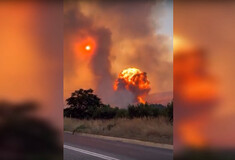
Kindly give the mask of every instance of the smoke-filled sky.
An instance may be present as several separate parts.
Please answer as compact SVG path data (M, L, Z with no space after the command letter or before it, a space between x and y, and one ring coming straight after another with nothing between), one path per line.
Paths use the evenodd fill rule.
M131 67L135 67L146 73L149 80L151 89L149 94L162 93L172 93L173 83L173 56L172 52L173 22L173 13L172 2L164 1L154 1L149 1L76 1L66 2L64 8L64 19L65 23L64 42L64 97L68 98L73 91L81 88L85 89L92 88L101 97L104 102L112 103L113 85L119 74L122 70ZM91 50L81 49L88 44Z
M0 58L0 101L9 101L12 103L20 103L26 101L32 101L40 104L39 111L41 116L46 118L62 129L62 114L63 82L63 21L62 2L43 3L24 1L0 1L0 8Z
M184 58L184 60L178 60L174 59L174 105L178 107L174 111L174 137L174 151L181 150L183 145L191 145L199 147L208 147L211 149L225 148L223 149L235 148L235 138L234 134L235 130L235 115L234 100L235 88L233 84L234 80L234 40L235 34L234 30L235 24L234 12L235 8L235 3L232 1L204 1L196 1L187 3L179 1L174 3L174 37L180 37L195 48L193 50L203 50L201 56L192 56L193 51L186 56L192 58ZM184 90L188 90L184 94L180 95ZM174 45L174 50L180 48ZM188 44L183 44L183 46L188 48ZM178 79L184 79L184 81L178 81ZM174 57L176 59L176 51ZM177 68L181 65L181 69Z

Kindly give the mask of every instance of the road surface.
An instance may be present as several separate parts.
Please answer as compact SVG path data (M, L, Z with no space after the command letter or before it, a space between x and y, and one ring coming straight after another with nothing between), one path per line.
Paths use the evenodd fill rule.
M93 137L89 137L82 135L73 135L69 133L64 133L64 160L173 160L173 150L171 150L159 148L133 144L121 142L122 141L116 141L97 138Z

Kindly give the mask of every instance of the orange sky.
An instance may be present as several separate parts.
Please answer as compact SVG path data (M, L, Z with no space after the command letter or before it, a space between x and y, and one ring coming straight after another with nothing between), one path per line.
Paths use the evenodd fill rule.
M63 75L62 71L63 67L62 61L63 53L63 36L62 20L59 19L63 16L60 4L48 4L33 2L0 2L0 51L1 55L0 62L0 100L7 100L13 102L20 102L28 100L32 100L41 104L40 111L40 115L52 121L57 126L61 126L58 116L62 118L62 103L63 92L62 85ZM42 9L45 13L40 13ZM53 20L53 24L49 22ZM57 25L58 29L54 29Z
M159 28L164 27L162 22L158 19L163 18L167 11L165 7L167 4L160 3L154 4L154 1L144 2L139 1L134 3L130 1L124 2L112 2L112 3L89 1L90 2L81 1L79 4L74 1L65 3L64 11L65 17L65 27L64 62L65 66L64 71L64 97L67 98L75 89L84 88L92 88L96 91L99 90L97 85L101 85L98 80L103 73L98 74L94 74L94 69L92 69L92 65L98 61L105 59L102 64L106 63L108 67L107 71L110 77L112 84L123 69L131 67L136 67L147 73L148 78L150 81L151 89L150 93L172 92L173 84L173 71L172 67L173 63L172 49L172 37L165 34L159 34L158 32ZM102 57L96 56L97 53L94 54L96 60L89 59L84 59L86 54L77 57L77 53L74 53L73 46L79 44L82 40L92 36L96 40L105 29L106 34L101 39L96 41L96 47L103 47L101 49L108 49L104 51L107 57ZM106 42L105 37L109 37L111 42ZM98 64L95 68L96 70L99 66Z
M186 49L192 49L185 52L189 55L184 55L174 54L174 104L178 108L174 109L175 123L174 140L175 150L179 150L181 145L208 146L214 148L222 148L235 147L234 124L235 120L234 97L234 85L232 85L234 80L234 73L233 68L235 67L233 62L234 58L234 38L235 34L234 29L235 25L234 16L235 3L228 1L222 3L216 2L186 2L176 1L174 4L174 35L181 37L187 41ZM201 56L195 54L195 49L197 53L202 52Z

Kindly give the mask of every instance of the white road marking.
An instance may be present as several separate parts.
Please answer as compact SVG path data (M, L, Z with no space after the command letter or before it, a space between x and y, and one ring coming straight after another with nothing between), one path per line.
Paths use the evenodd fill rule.
M119 159L108 156L93 152L78 148L66 145L64 145L64 148L75 151L79 152L93 156L103 159L108 160L119 160Z

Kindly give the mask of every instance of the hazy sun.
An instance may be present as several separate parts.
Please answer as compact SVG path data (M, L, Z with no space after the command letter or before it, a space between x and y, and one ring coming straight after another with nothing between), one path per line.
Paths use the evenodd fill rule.
M85 48L88 52L91 48L88 44Z
M74 50L76 54L77 55L81 58L89 59L94 54L96 50L96 43L95 38L88 36L88 37L81 39L80 39L74 43Z

